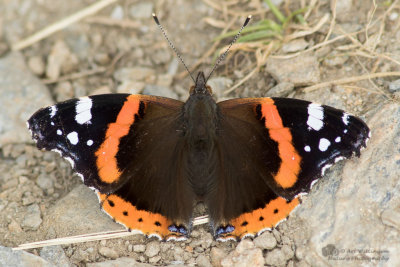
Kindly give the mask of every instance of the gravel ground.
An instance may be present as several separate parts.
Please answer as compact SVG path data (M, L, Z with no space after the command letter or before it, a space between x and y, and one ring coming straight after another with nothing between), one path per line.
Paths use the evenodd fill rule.
M98 209L97 198L72 171L69 164L55 153L38 151L31 140L25 122L38 108L74 97L111 92L154 94L185 100L192 82L189 78L180 76L183 68L152 20L151 14L155 9L168 33L189 66L194 65L212 46L221 29L210 25L207 19L211 18L226 25L233 20L232 30L239 28L247 11L266 7L256 0L241 3L225 8L218 2L194 0L156 1L118 1L86 20L74 24L20 51L10 52L11 45L42 28L83 8L95 1L3 0L0 4L0 85L2 96L0 106L0 266L287 266L360 266L400 266L400 199L399 195L400 151L400 79L386 74L374 79L361 79L357 82L324 86L314 91L303 90L304 86L350 77L376 73L400 72L400 35L399 4L391 9L382 2L375 10L370 2L340 0L319 0L308 21L319 21L327 13L330 19L315 33L286 42L248 81L229 94L222 93L246 76L255 60L255 53L240 51L222 63L209 82L218 100L235 97L288 96L331 105L362 117L372 129L372 138L360 157L336 164L303 200L303 204L279 227L252 240L222 243L214 241L206 224L195 227L190 239L183 242L161 242L138 235L116 239L32 249L25 251L11 251L12 247L29 242L101 231L123 229ZM276 56L299 52L323 41L330 30L334 25L330 40L349 32L360 32L293 57ZM214 59L211 54L198 68L208 73ZM333 2L337 5L336 24L331 23ZM283 2L280 8L294 10L300 6ZM198 206L198 213L204 212L204 207ZM255 14L253 22L261 18ZM78 73L82 76L67 76Z

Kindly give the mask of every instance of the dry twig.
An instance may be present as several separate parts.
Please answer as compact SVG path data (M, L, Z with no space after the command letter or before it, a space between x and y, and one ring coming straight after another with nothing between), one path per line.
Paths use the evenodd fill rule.
M395 76L400 77L400 72L384 72L380 73L375 73L367 74L359 76L348 77L346 78L335 80L321 83L307 87L303 88L304 92L309 92L314 91L321 88L328 87L335 85L351 83L363 80L365 80L377 78L388 77Z
M13 250L23 250L42 247L57 245L61 245L81 243L86 242L104 240L129 236L138 234L142 234L142 232L135 230L130 231L124 230L118 230L114 231L109 231L93 233L86 234L67 237L53 239L22 244L17 247L13 248ZM199 225L203 224L208 223L208 216L202 216L196 217L193 221L193 226Z
M63 19L46 27L32 35L12 45L11 48L14 52L25 48L43 39L60 30L61 30L78 21L97 12L105 7L119 0L101 0Z

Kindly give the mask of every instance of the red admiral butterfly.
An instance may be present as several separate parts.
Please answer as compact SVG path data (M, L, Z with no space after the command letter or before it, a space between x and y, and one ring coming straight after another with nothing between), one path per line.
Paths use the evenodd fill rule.
M214 237L219 240L238 239L259 234L263 231L274 227L288 216L300 203L300 195L309 191L314 182L323 175L326 168L341 159L360 154L360 150L365 147L370 133L367 125L360 119L338 109L301 100L285 98L253 98L233 99L216 103L204 75L200 72L186 102L155 96L118 94L98 95L69 100L37 111L28 121L28 126L39 148L58 152L71 163L86 185L96 191L103 210L115 220L130 229L138 229L148 236L156 236L165 240L186 238L190 234L193 209L196 202L203 201L207 207Z

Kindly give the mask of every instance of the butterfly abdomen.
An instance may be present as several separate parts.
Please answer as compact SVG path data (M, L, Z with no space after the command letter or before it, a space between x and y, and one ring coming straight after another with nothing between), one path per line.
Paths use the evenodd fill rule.
M215 151L215 146L217 138L218 114L218 108L211 95L207 94L194 93L190 96L183 109L184 126L185 132L184 137L187 150L187 165L189 176L189 181L195 194L201 199L209 190L214 176L215 170L215 162L217 162Z

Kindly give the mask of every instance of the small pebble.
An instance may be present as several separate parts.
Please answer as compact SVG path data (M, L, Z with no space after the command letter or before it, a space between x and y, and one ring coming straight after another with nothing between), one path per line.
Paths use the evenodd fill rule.
M149 258L149 263L154 264L160 261L161 260L161 256L157 256Z
M119 5L117 5L112 11L110 16L112 19L121 20L124 18L124 12L123 8Z
M150 258L156 256L160 251L160 246L159 241L152 241L147 244L146 249L144 253L146 256Z
M130 10L130 14L133 18L140 19L147 18L151 18L152 13L154 8L153 4L150 2L142 2L131 6Z
M119 257L118 253L114 250L110 248L102 246L102 247L99 248L99 253L103 256L108 258L115 259Z
M11 221L8 226L8 230L13 233L21 233L23 231L21 227L15 220L11 220Z
M145 252L146 248L146 246L142 244L137 244L139 245L134 245L133 247L133 251L136 252Z
M37 56L33 56L28 59L28 65L31 71L36 75L40 76L44 74L45 68L45 64L42 58L43 57Z
M262 234L254 239L254 245L262 249L266 249L270 250L276 247L277 243L277 242L274 236L271 232L267 231Z
M207 256L203 255L205 254L200 254L196 259L196 265L200 267L212 267L212 265L210 261Z
M288 43L283 44L281 49L283 53L291 53L301 51L305 49L309 46L309 43L302 38L301 39L297 39L293 40Z
M389 87L389 91L393 92L392 93L397 91L400 90L400 79L390 82Z
M32 230L34 231L38 229L42 222L40 210L39 206L37 204L33 204L29 206L28 205L27 211L21 224L22 227L27 230Z
M281 249L276 248L276 249L273 250L267 253L267 254L265 257L265 262L267 265L276 266L285 266L287 261L285 254L283 253Z
M148 95L161 96L176 99L178 98L178 95L173 91L170 88L156 85L147 85L143 90L143 94Z

